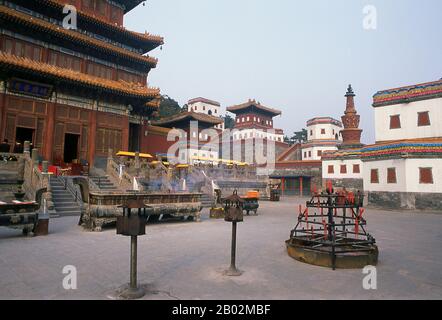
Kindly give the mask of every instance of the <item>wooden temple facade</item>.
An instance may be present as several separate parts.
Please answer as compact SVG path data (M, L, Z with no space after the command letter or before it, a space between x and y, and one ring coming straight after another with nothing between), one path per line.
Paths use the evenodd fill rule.
M139 33L126 30L123 26L123 16L143 1L135 0L32 0L9 0L0 2L0 140L8 139L12 152L16 144L31 141L34 148L38 148L43 158L56 165L62 165L76 161L93 165L97 158L107 156L108 149L119 150L140 151L147 121L159 106L160 90L147 87L147 77L151 69L156 67L157 60L146 54L163 44L163 38L145 33ZM62 12L65 4L74 5L77 11L77 29L64 29L63 20L67 14Z

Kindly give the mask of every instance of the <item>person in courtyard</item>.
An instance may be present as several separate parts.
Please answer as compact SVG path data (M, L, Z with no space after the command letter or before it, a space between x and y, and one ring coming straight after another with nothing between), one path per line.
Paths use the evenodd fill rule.
M2 143L0 145L0 152L5 153L9 153L10 151L10 146L8 142L8 139L4 139Z

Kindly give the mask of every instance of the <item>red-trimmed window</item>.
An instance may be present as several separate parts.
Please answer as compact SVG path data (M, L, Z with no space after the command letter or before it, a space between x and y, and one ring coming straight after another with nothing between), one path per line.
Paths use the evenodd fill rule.
M340 173L342 174L346 174L347 172L347 166L345 165L341 165L340 168Z
M321 134L324 135L326 134L326 130L325 129L321 129Z
M430 121L429 112L427 111L425 112L419 112L418 115L418 126L427 126L431 125Z
M387 171L387 183L390 184L395 184L397 183L396 168L388 168Z
M401 128L401 126L400 115L392 115L394 116L390 116L390 129L397 129Z
M379 182L379 176L378 169L372 169L371 172L371 183L374 184L378 184Z
M334 166L333 165L329 165L328 168L328 173L330 174L334 174Z
M304 158L307 158L307 152L304 152Z
M309 151L308 154L309 158L312 157L312 151Z
M320 157L322 157L322 150L318 150L317 152L317 156Z
M360 173L360 165L358 164L354 164L353 167L353 173L358 174Z
M420 184L431 184L435 183L433 181L432 168L419 168L420 172L420 176L419 181L420 179Z

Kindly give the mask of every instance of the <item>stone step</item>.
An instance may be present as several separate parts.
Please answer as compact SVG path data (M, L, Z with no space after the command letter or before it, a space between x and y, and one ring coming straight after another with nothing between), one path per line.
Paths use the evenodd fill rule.
M57 207L56 205L55 210L57 213L66 212L81 212L81 210L78 206L64 207Z
M54 218L57 217L63 217L76 216L80 216L81 214L81 212L79 211L65 211L61 212L57 212L57 215L53 216L50 216Z
M54 200L58 200L73 199L73 196L70 194L53 194L53 198Z
M73 199L68 199L60 201L54 200L54 205L58 207L60 206L73 205L78 205L77 202L73 201Z
M52 192L53 194L58 196L59 195L70 195L72 194L68 191L64 190L52 190Z

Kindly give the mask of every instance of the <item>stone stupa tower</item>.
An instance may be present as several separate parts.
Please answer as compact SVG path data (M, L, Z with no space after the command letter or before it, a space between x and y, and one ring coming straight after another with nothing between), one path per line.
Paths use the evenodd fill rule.
M345 128L341 132L343 142L339 148L342 149L347 149L360 148L364 145L361 142L361 135L363 130L359 129L360 119L360 115L358 115L355 106L354 99L355 95L351 85L348 86L347 92L345 96L347 98L345 114L342 118L342 122Z

